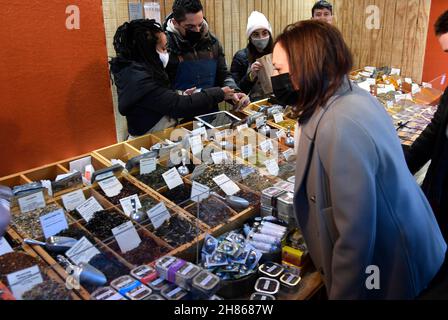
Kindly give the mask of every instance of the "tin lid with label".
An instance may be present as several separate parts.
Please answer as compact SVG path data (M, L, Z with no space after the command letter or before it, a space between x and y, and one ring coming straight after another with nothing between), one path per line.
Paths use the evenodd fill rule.
M284 191L278 188L274 187L270 187L262 191L262 196L269 199L277 196L284 192Z
M273 295L256 292L257 293L252 294L250 298L250 300L255 301L273 301L277 299L273 296Z
M288 192L284 194L283 194L277 198L278 202L287 205L293 205L294 199L294 194L289 192Z
M293 274L291 273L286 273L282 275L280 279L281 283L289 288L292 288L297 287L301 280L301 277Z
M181 300L187 296L188 294L188 292L180 287L179 287L175 285L171 285L163 289L161 293L164 298L168 300Z
M134 279L130 276L123 276L111 282L111 286L116 290L122 295L132 300L141 300L147 297L152 294L152 290L144 285L139 281Z
M284 269L282 266L276 263L272 262L267 262L259 267L259 272L266 276L274 278L276 278L278 277L283 273Z
M223 298L216 295L214 295L208 300L225 300Z
M193 286L201 291L205 292L209 292L214 290L219 286L220 282L220 278L217 276L207 271L204 270L198 274L193 280Z
M148 283L148 286L154 291L160 292L162 290L166 288L169 284L169 282L162 278L159 278L153 281Z
M274 295L278 293L280 286L280 282L277 280L270 278L263 277L258 279L255 285L255 290L258 292L265 294Z
M146 300L166 300L163 297L157 294L153 294L149 296Z
M195 277L201 270L201 268L191 263L187 263L184 265L177 271L176 276L183 279L191 279Z
M159 270L159 269L166 270L173 264L176 262L177 258L170 256L166 256L157 260L156 265L156 269Z
M99 289L98 289L91 294L91 298L94 300L126 300L124 297L112 288L110 287L104 287Z
M143 265L141 266L136 268L131 271L131 275L138 280L145 284L146 284L153 281L158 278L158 275L156 271L153 267L147 265Z

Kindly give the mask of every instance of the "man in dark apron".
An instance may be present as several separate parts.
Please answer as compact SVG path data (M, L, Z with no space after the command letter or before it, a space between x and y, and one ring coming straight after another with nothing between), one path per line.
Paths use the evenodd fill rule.
M166 20L165 27L168 39L168 45L170 52L170 61L166 69L173 87L173 89L184 92L193 88L199 90L215 87L229 87L236 91L232 100L233 104L239 104L247 96L240 91L227 67L224 54L223 49L219 41L209 30L208 24L203 15L203 8L200 0L176 0L173 5L173 12ZM218 111L217 105L215 110Z

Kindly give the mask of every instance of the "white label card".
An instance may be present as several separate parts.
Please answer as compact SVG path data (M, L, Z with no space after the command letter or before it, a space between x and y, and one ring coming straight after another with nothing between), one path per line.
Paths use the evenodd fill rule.
M91 156L89 156L87 157L73 161L69 163L69 168L70 172L77 171L82 173L86 172L85 171L86 166L91 165Z
M285 138L286 138L286 133L284 129L282 129L278 131L277 130L276 135L278 139Z
M199 154L203 149L202 140L200 135L196 135L188 139L191 147L192 153L195 155Z
M85 237L83 237L71 248L65 254L74 264L78 265L81 263L88 263L92 258L101 252Z
M237 193L241 190L236 183L231 180L227 175L223 174L214 178L213 177L214 182L229 196L231 196Z
M13 252L13 250L11 246L9 244L5 238L0 238L0 256L5 254Z
M266 120L265 117L260 117L256 119L256 125L257 129L261 127L263 125L264 125Z
M274 159L270 159L272 160L267 160L264 162L266 167L268 171L271 175L276 176L279 174L279 167L277 161Z
M135 227L131 221L125 223L113 229L112 230L112 234L113 233L122 253L128 252L138 247L141 243L141 239Z
M140 160L140 174L142 175L149 174L155 171L157 166L157 159L153 158L147 158L149 159L144 159Z
M137 194L119 200L125 214L129 217L134 211L134 209L132 203L132 199L136 200L135 201L135 210L141 209L142 207L141 203Z
M179 173L176 168L172 168L172 169L163 174L162 176L166 184L170 190L171 190L179 186L184 184L182 179Z
M96 212L104 210L103 209L103 208L94 197L89 198L89 199L79 206L76 209L81 216L83 217L86 222L89 222Z
M150 153L150 150L147 149L143 147L142 148L141 146L140 151L142 154Z
M121 190L123 189L123 185L121 183L115 176L112 177L105 180L97 182L108 198L109 197L114 197L120 194Z
M11 291L16 299L21 300L24 293L30 290L35 286L41 284L43 280L41 273L38 266L34 266L29 268L18 271L7 275L7 278Z
M62 196L62 201L64 206L67 211L72 211L85 202L86 200L85 196L82 190L80 189Z
M391 74L392 75L396 75L400 76L401 72L401 69L396 68L392 68L391 71L390 75Z
M203 200L208 198L210 194L210 189L209 187L193 181L191 195L191 200L195 202L200 202Z
M161 202L147 212L148 216L152 223L155 229L157 229L161 227L165 222L166 221L168 221L171 217L170 213L163 202Z
M253 154L253 146L251 145L241 146L241 152L243 159L246 159L252 156Z
M288 158L294 155L294 149L290 149L292 148L288 149L287 151L283 152L283 155L286 160L290 159Z
M260 145L260 149L264 152L273 151L274 148L271 140L267 140L263 141Z
M240 132L244 131L244 130L249 128L248 125L249 124L245 124L241 125L237 127L237 131Z
M44 234L47 239L59 233L64 230L68 230L68 223L63 209L60 209L40 217L40 221L42 228Z
M39 208L44 208L46 205L46 203L44 195L42 191L35 193L22 197L18 199L19 206L22 213L30 212Z
M220 164L225 163L228 159L227 152L223 151L224 152L214 152L211 154L214 164Z
M205 127L201 127L196 129L191 132L192 136L194 136L199 135L205 139L207 139L208 135L207 136L207 131Z
M284 121L283 113L278 113L274 114L274 120L276 124L277 122L277 124Z

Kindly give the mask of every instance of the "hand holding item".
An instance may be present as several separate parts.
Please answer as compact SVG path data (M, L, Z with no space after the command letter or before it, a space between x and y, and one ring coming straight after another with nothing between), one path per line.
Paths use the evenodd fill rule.
M188 89L184 91L184 95L186 95L190 96L196 92L197 88L195 86L194 88Z
M224 93L225 97L224 100L233 100L235 92L234 90L228 87L223 87L222 89Z
M253 63L250 68L251 69L250 73L250 77L253 82L257 76L258 78L258 74L261 69L263 69L263 65L259 62L258 61L254 63Z
M234 100L235 105L234 110L235 111L239 112L241 109L247 107L250 103L250 99L246 94L242 93L236 93L233 102ZM235 99L238 99L238 101L235 101Z

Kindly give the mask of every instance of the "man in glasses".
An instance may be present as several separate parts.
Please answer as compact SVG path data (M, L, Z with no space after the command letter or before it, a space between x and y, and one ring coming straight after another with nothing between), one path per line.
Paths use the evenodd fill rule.
M214 87L229 87L235 91L232 101L235 105L243 101L248 101L246 95L241 93L230 73L226 63L223 48L219 41L209 30L209 26L203 15L203 7L200 0L176 0L173 5L173 13L167 18L166 25L166 30L168 38L168 46L170 53L170 61L166 69L174 89L181 91L185 91L190 92L195 89L199 90Z

